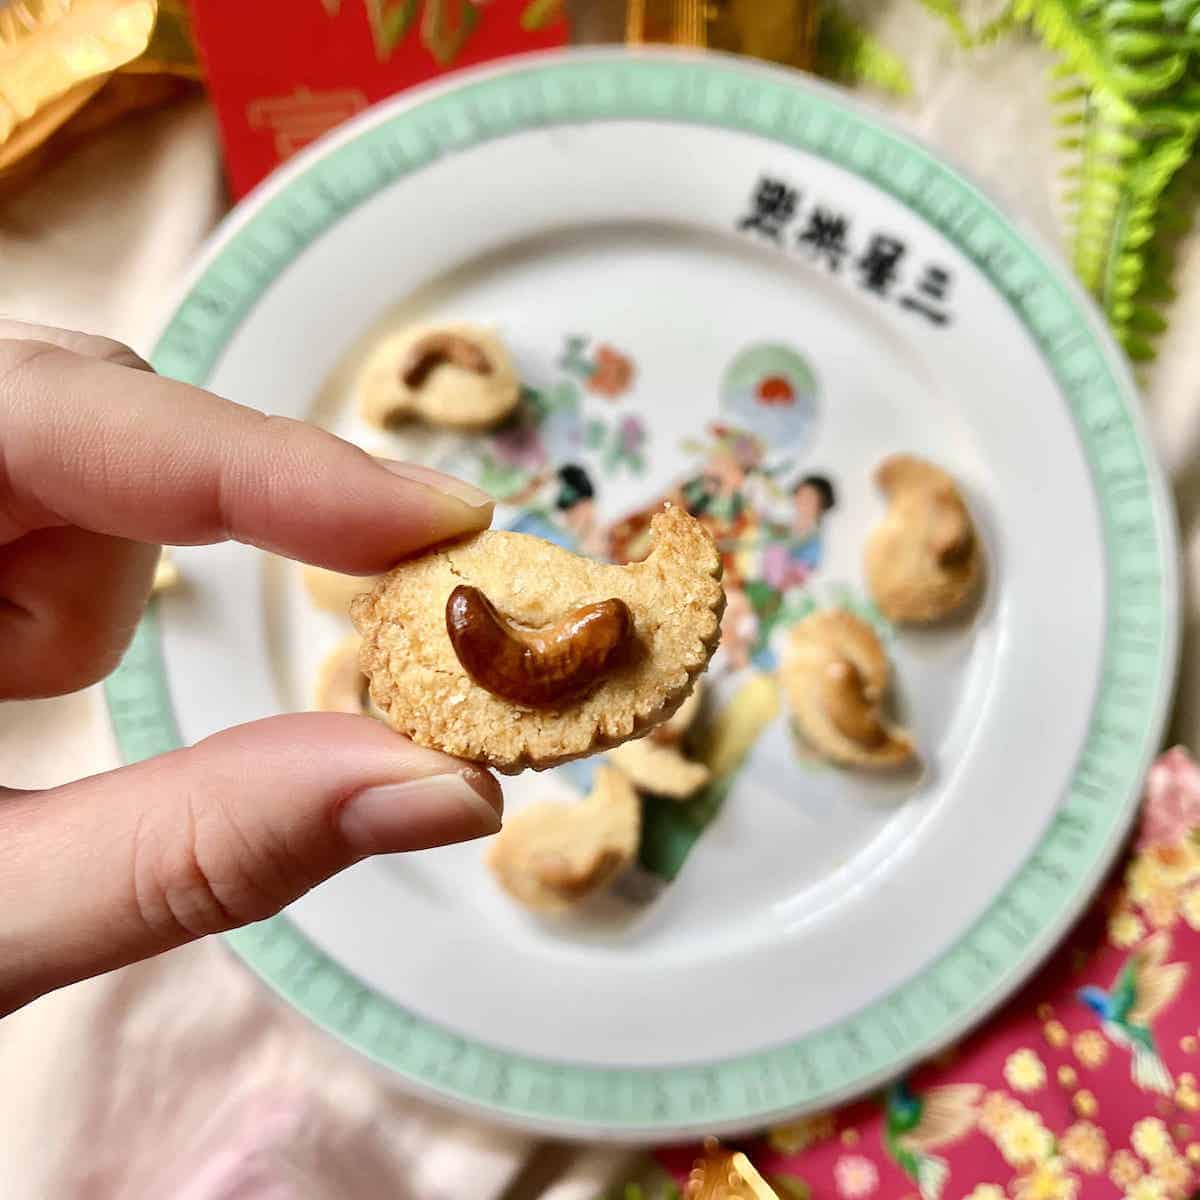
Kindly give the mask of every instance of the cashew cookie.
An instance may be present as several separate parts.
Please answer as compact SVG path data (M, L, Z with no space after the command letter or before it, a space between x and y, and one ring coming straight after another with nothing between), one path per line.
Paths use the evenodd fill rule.
M641 826L641 804L637 794L627 780L610 766L597 768L593 792L581 803L569 804L546 802L531 804L509 818L490 846L487 862L503 887L524 906L541 911L561 910L600 889L634 861L638 851Z
M814 750L823 757L840 765L884 769L901 766L915 758L915 746L908 733L885 720L883 702L889 675L889 665L879 638L868 623L843 610L828 610L812 614L791 629L781 669L782 682L797 729Z
M867 540L864 557L866 577L871 595L885 617L894 622L920 624L939 621L962 607L975 592L983 572L983 553L971 516L955 481L939 467L914 456L900 454L887 457L876 470L876 481L889 499L889 511Z
M520 381L511 358L495 332L462 323L436 326L413 326L383 339L371 354L361 372L358 387L358 401L361 417L379 428L390 428L413 419L437 426L465 430L482 430L496 425L512 413L520 397Z
M400 564L351 606L351 616L363 639L360 664L371 680L371 696L390 726L419 743L511 774L527 767L542 769L637 738L677 711L716 649L725 601L719 556L709 533L681 508L671 508L653 517L651 555L642 562L619 566L597 563L530 535L491 530Z

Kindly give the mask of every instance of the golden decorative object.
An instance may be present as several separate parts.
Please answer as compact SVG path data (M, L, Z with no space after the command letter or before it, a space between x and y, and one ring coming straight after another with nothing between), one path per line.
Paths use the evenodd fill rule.
M39 145L97 92L110 74L141 54L148 45L158 11L154 0L14 0L0 9L0 170Z
M660 43L728 51L806 69L814 64L819 14L817 0L662 0L627 0L626 41L632 44Z

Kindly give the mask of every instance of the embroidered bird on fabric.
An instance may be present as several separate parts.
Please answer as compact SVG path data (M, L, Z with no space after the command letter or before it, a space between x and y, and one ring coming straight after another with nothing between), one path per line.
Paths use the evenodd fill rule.
M975 1126L983 1087L976 1084L956 1084L941 1086L920 1094L913 1092L905 1080L900 1080L889 1088L885 1096L884 1144L889 1154L905 1174L915 1182L923 1200L939 1200L949 1175L948 1163L931 1152L961 1139Z
M1165 963L1169 942L1165 932L1159 931L1132 952L1121 969L1109 991L1091 985L1078 991L1079 999L1099 1018L1102 1030L1113 1043L1131 1051L1131 1076L1140 1089L1168 1095L1172 1092L1172 1078L1158 1053L1153 1034L1153 1022L1159 1014L1177 995L1187 976L1186 963Z

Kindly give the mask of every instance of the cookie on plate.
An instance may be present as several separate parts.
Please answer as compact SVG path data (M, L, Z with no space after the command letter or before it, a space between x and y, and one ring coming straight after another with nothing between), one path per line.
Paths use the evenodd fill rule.
M925 624L941 621L964 607L977 591L985 568L982 546L961 491L950 475L930 462L911 455L899 454L886 458L877 468L876 479L889 501L888 512L868 538L864 554L866 578L872 598L887 619L896 623Z
M916 758L915 744L908 732L888 721L883 709L890 673L888 659L876 632L867 622L844 610L832 609L811 614L791 629L779 673L795 725L808 744L822 757L839 765L872 769L890 769L910 763Z
M496 426L514 411L520 396L520 382L514 363L499 337L489 329L462 323L412 326L383 339L367 359L358 382L359 413L368 423L387 429L414 420L450 429L481 430Z
M638 851L641 826L641 801L631 784L610 766L597 769L593 792L578 804L547 802L530 804L509 818L489 848L488 864L505 890L527 908L542 911L562 910L603 888L634 861Z

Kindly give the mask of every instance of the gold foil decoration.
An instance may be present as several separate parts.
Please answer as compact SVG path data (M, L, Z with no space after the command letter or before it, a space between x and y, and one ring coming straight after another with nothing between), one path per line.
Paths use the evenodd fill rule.
M0 8L0 168L15 160L14 144L22 155L44 140L96 92L109 74L141 54L148 45L158 9L154 0L14 0Z
M190 80L199 80L202 73L196 50L190 17L186 0L158 0L156 21L149 41L143 53L120 69L125 74L168 74Z
M657 43L722 50L807 69L814 64L819 13L818 0L627 0L625 38L630 44Z

